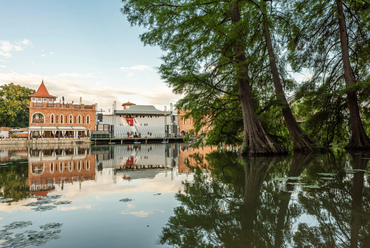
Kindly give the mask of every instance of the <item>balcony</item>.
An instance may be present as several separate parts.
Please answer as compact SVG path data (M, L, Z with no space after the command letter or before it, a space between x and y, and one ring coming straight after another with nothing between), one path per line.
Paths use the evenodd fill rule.
M30 106L33 107L51 108L58 108L75 109L87 109L91 110L95 109L95 105L74 104L69 103L65 104L59 103L49 103L43 102L45 103L35 102L31 102Z

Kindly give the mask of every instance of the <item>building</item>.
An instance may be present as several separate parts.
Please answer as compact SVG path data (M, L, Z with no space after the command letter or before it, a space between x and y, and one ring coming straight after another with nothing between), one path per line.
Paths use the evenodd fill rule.
M75 137L73 138L89 136L91 132L95 129L95 105L76 104L70 103L64 103L64 97L58 104L56 101L57 96L50 95L44 84L43 80L36 94L29 95L30 102L29 109L29 123L28 138L41 137L59 138L66 137Z
M108 134L117 138L155 138L176 137L178 133L178 129L177 122L172 110L172 104L170 110L171 111L157 109L152 105L138 105L129 102L122 104L123 110L114 110L112 115L106 115L98 114L98 124L93 137L96 135L101 135Z

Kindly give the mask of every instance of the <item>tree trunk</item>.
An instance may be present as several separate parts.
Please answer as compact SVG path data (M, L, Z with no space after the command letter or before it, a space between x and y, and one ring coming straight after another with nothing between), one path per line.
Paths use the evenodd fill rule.
M361 118L360 117L356 91L353 88L347 91L348 104L350 115L350 123L352 134L352 136L348 144L345 148L348 150L370 150L370 140L365 131L361 122ZM351 86L355 84L354 78L350 62L348 47L348 42L346 28L345 18L343 10L343 5L341 0L336 0L338 15L341 48L345 82L347 87Z
M244 130L244 136L242 153L246 154L257 155L273 154L286 153L287 151L274 142L267 134L259 120L256 112L252 98L252 91L249 83L248 68L246 64L246 58L244 48L241 41L237 41L235 47L235 56L239 90L239 94L243 118ZM230 8L232 21L233 25L237 24L240 20L240 14L237 1L234 1Z
M278 100L282 108L282 112L293 144L294 151L305 152L312 152L316 149L312 141L308 135L304 132L295 119L290 108L285 96L282 85L280 79L279 74L276 63L274 51L272 46L271 37L269 29L268 22L266 14L266 6L264 2L262 11L264 11L263 16L264 34L269 57L269 60L271 72L277 97Z

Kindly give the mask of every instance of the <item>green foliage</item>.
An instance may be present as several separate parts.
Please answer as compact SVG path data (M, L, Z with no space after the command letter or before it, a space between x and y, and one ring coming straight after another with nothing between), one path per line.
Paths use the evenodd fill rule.
M344 0L339 4L343 4L346 23L350 61L355 82L353 86L347 87L343 75L343 64L340 41L338 20L337 1L303 0L286 1L286 11L291 13L288 28L290 36L288 57L293 70L300 71L304 69L312 73L312 78L301 84L296 96L298 115L303 122L303 126L309 135L326 147L334 143L343 143L349 141L349 113L346 92L353 89L357 92L360 111L366 118L367 106L369 102L368 96L370 92L369 78L370 58L370 28L369 24L370 3L365 1L350 1Z
M28 168L27 163L19 163L23 161L14 161L8 166L4 166L0 167L0 188L2 189L0 192L0 197L9 199L13 199L10 201L18 201L22 199L30 197L30 194L28 194L28 183L27 179L28 175Z
M0 126L13 127L27 127L29 124L29 108L28 110L29 104L28 95L35 93L35 91L31 89L10 83L0 86Z

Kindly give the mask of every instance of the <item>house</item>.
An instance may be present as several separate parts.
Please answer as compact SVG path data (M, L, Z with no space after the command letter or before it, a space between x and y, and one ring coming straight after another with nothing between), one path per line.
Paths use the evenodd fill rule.
M95 127L95 105L76 104L70 103L64 103L64 99L58 103L56 101L57 96L50 95L43 81L42 82L36 93L29 95L30 102L29 109L29 121L28 138L41 137L57 138L66 137L88 137Z

